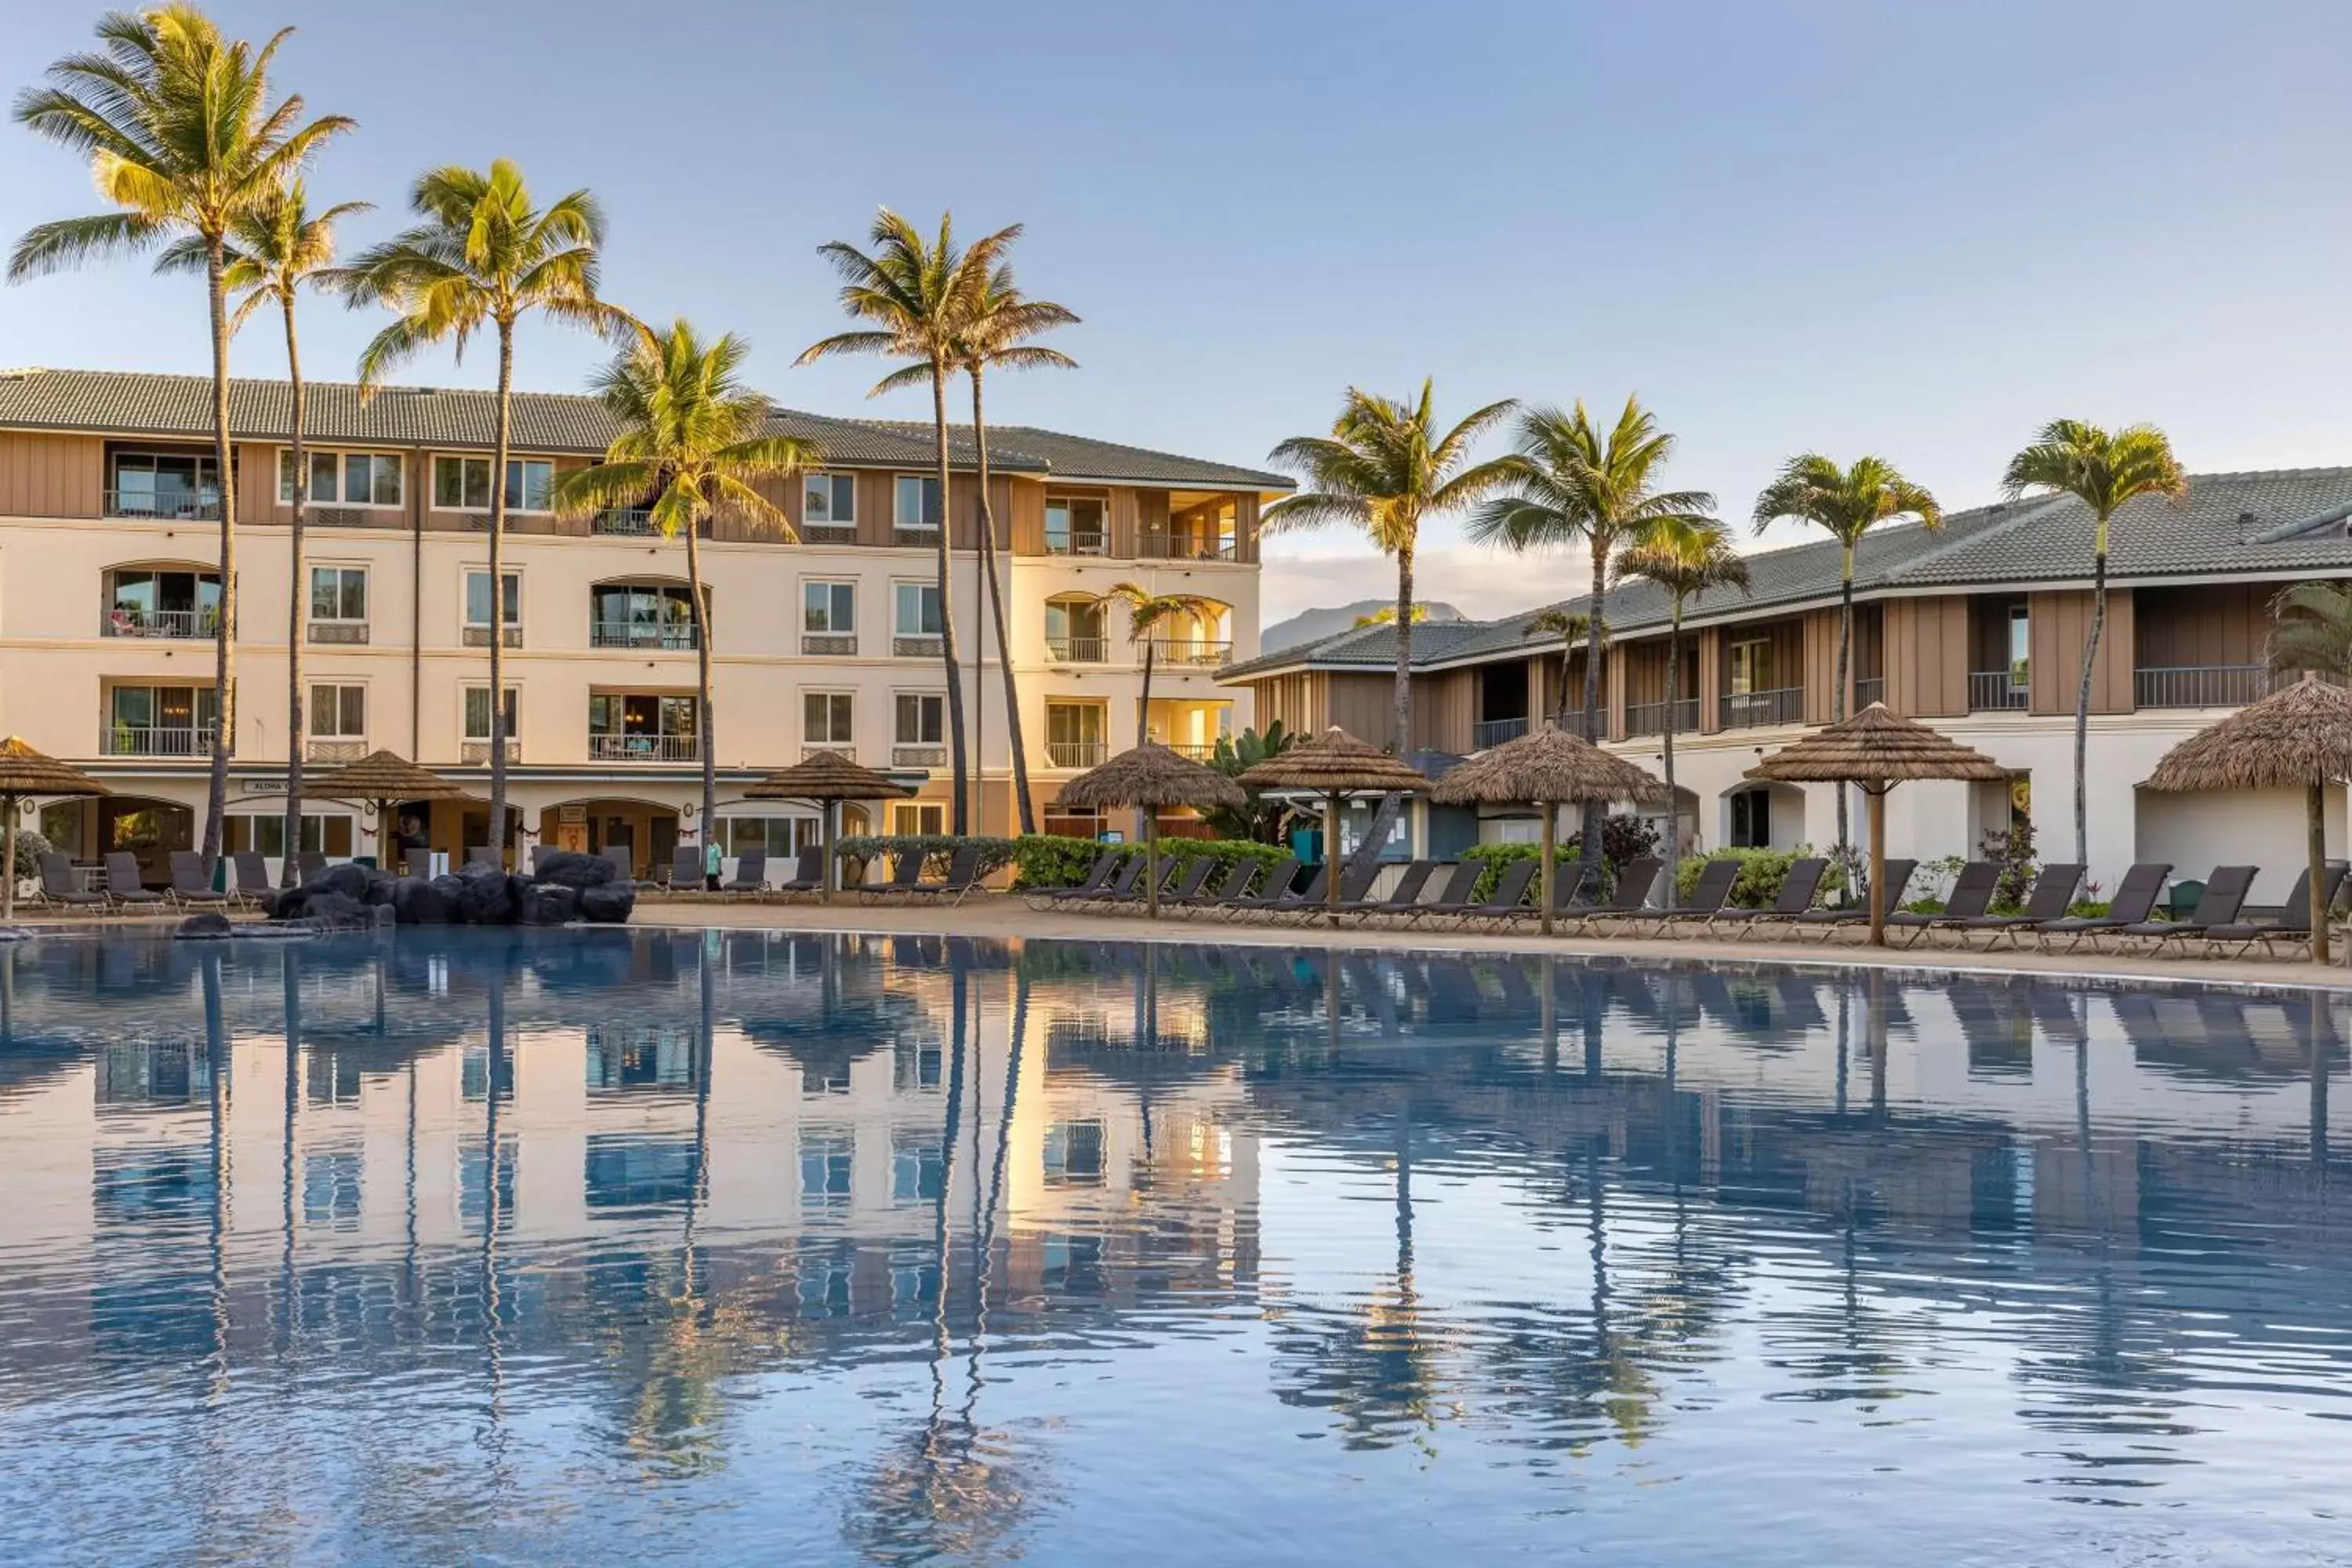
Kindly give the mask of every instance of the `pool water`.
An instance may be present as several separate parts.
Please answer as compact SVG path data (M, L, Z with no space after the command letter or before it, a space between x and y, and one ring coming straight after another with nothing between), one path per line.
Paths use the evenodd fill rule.
M2330 1142L2327 1096L2347 1068L2343 1020L2301 994L2097 988L1998 977L1199 946L617 931L376 936L289 946L57 939L0 952L0 1561L1370 1563L2327 1563L2352 1557L2352 1168Z

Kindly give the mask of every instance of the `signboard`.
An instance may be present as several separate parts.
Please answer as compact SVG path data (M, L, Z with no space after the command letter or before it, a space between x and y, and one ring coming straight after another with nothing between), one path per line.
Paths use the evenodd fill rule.
M585 804L563 805L559 807L559 823L562 825L572 825L585 824L587 817Z
M247 778L239 781L242 793L249 795L284 795L288 787L288 780L283 777L274 778Z

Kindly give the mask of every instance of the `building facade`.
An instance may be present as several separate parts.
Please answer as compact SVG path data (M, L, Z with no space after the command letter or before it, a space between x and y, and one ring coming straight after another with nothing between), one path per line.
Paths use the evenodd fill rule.
M2297 582L2352 575L2352 468L2193 476L2185 505L2144 498L2119 513L2112 531L2107 622L2092 671L2087 775L2090 878L2111 889L2133 860L2167 860L2192 878L2224 861L2263 865L2254 898L2275 901L2305 859L2301 796L2167 795L2139 788L2168 748L2274 687L2265 662L2276 595ZM2091 614L2092 518L2072 500L2032 499L1951 514L1940 530L1892 526L1867 536L1859 551L1846 710L1875 701L1931 724L2011 769L2009 784L1908 784L1888 797L1889 846L1923 859L1977 854L1989 837L2030 823L2045 859L2073 854L2073 713ZM1835 787L1757 784L1744 775L1763 755L1833 716L1840 626L1840 555L1833 542L1812 542L1751 555L1751 589L1706 595L1685 611L1672 714L1668 710L1669 602L1652 585L1628 583L1607 595L1598 706L1609 747L1658 772L1670 718L1675 735L1677 822L1686 847L1828 845L1835 840ZM1463 755L1511 738L1549 715L1580 723L1586 679L1584 652L1528 631L1533 614L1414 628L1414 749ZM1370 627L1237 664L1223 679L1250 696L1257 720L1388 738L1395 632ZM1448 830L1465 838L1533 837L1534 818L1499 811L1449 827L1419 816L1420 848L1443 853ZM2331 853L2343 853L2344 801L2329 825Z
M992 503L1010 645L999 645L980 595L978 487L969 431L955 432L950 492L941 508L929 426L825 418L778 409L771 430L815 441L824 466L767 488L793 535L723 514L705 527L722 846L789 852L814 829L813 811L740 799L745 784L819 748L841 751L914 788L909 799L852 811L853 830L943 831L950 772L934 551L944 515L980 833L1016 830L1002 669L1011 660L1038 810L1056 821L1059 784L1149 731L1178 748L1202 751L1251 722L1248 693L1220 687L1216 668L1256 653L1259 508L1289 485L1272 474L1025 427L991 430ZM472 390L310 386L311 502L299 605L289 601L291 467L286 384L239 381L232 397L239 562L237 692L227 844L282 853L288 647L302 644L312 769L387 747L485 795L489 748L488 638L505 637L515 846L629 847L643 875L701 836L696 654L682 542L662 538L632 509L570 519L551 509L555 483L599 458L614 431L593 398L529 392L515 396L504 584L494 592L487 564L493 397ZM86 769L115 792L107 801L47 805L41 828L77 858L131 848L159 880L166 851L197 842L211 743L220 499L205 378L32 369L0 374L0 729ZM1107 590L1126 581L1210 600L1219 610L1156 633L1150 714L1137 713L1143 656ZM305 840L332 856L379 853L381 827L360 805L307 799ZM487 803L414 808L411 827L436 849L456 852L487 838Z

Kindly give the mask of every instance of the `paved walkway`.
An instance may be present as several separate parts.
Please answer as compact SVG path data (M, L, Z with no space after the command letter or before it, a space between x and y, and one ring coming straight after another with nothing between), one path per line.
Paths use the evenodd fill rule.
M947 908L871 900L833 905L641 900L633 920L637 925L965 935L971 937L1223 942L1301 947L1602 955L1645 961L1710 959L2064 975L2307 987L2315 984L2352 992L2352 973L2340 963L2324 971L2305 963L2137 956L2109 953L1937 948L1874 950L1847 939L1833 943L1697 937L1672 940L1559 937L1548 941L1531 930L1494 934L1422 929L1234 922L1206 918L1150 920L1141 916L1034 910L1018 898L995 894Z

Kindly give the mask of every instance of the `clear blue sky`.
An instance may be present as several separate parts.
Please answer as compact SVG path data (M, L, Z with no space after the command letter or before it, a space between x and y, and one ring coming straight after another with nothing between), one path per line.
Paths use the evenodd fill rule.
M2337 4L2003 4L1309 5L785 6L417 0L400 9L224 0L224 25L253 36L294 22L279 80L362 124L314 174L319 196L377 201L353 239L384 233L418 168L509 155L546 191L591 185L611 210L607 293L639 311L747 334L759 383L793 405L922 416L919 395L864 404L872 365L790 368L798 349L840 325L816 243L860 236L876 204L980 227L1024 221L1024 281L1087 318L1065 341L1085 369L1005 380L998 416L1247 463L1285 436L1323 426L1350 381L1401 394L1433 374L1446 410L1506 396L1614 404L1636 388L1685 442L1675 477L1717 492L1738 519L1778 459L1801 448L1887 455L1956 506L1989 498L2004 458L2050 416L2164 424L2192 468L2352 462L2346 386L2352 124L2341 91L2352 8ZM199 289L128 264L0 290L0 362L196 370L206 363ZM0 230L94 207L84 174L63 152L0 128ZM1432 553L1433 591L1486 614L1518 607L1576 574L1447 550ZM1386 572L1328 538L1288 546L1315 563L1269 570L1268 614L1380 589ZM18 5L0 38L0 80L17 88L89 37L95 6ZM598 352L591 342L540 331L520 350L524 384L574 389ZM306 327L311 374L345 376L371 321L321 306ZM421 362L415 380L480 382L488 356ZM241 373L283 374L274 330L239 344Z

